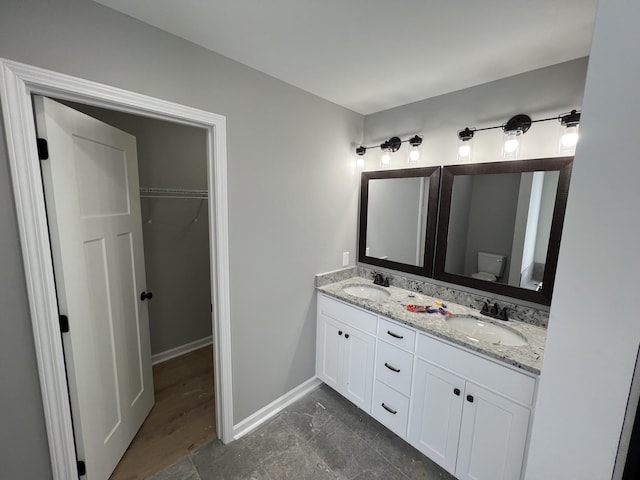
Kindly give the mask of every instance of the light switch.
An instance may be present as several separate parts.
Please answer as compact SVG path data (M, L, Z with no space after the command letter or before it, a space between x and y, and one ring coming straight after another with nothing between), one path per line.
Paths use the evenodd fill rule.
M349 252L343 252L342 257L342 266L348 266L349 264Z

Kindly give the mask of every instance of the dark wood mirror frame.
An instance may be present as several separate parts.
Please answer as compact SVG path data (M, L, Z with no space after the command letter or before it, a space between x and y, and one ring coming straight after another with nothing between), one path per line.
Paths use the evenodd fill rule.
M363 172L361 176L359 227L358 262L432 278L438 208L439 188L441 167L436 167L415 168L395 170ZM369 181L377 179L410 178L413 177L424 177L429 178L429 185L424 257L422 266L406 264L390 260L366 256L368 205Z
M448 166L443 167L440 194L440 211L434 272L435 279L484 291L550 306L554 284L561 236L565 214L573 157L559 157L540 159ZM504 284L484 281L462 275L445 272L445 265L450 212L454 179L458 175L470 175L533 172L536 171L559 171L559 175L542 285L541 292Z

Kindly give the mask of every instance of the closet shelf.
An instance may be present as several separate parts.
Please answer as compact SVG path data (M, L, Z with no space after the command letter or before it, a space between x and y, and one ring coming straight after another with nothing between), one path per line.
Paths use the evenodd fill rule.
M140 196L146 198L171 198L194 199L208 199L208 190L184 189L162 188L142 187L140 189Z

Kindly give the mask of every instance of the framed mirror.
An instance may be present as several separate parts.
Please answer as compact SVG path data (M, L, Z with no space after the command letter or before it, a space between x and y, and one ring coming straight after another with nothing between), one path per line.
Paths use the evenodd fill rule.
M363 172L361 176L361 185L358 256L359 262L428 277L432 276L438 204L440 173L441 167L434 167L368 172Z
M552 295L571 172L573 157L562 157L528 160L448 166L443 167L440 197L440 214L434 272L434 279L550 306Z

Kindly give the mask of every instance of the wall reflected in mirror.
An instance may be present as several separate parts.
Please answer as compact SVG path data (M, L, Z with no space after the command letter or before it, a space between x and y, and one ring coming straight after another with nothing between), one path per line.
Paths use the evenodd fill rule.
M359 245L359 262L425 276L431 276L434 256L440 167L430 167L370 172L362 172L361 187Z
M381 259L386 259L405 264L424 267L424 260L429 187L429 177L407 177L401 178L371 179L369 183L367 225L365 255Z

